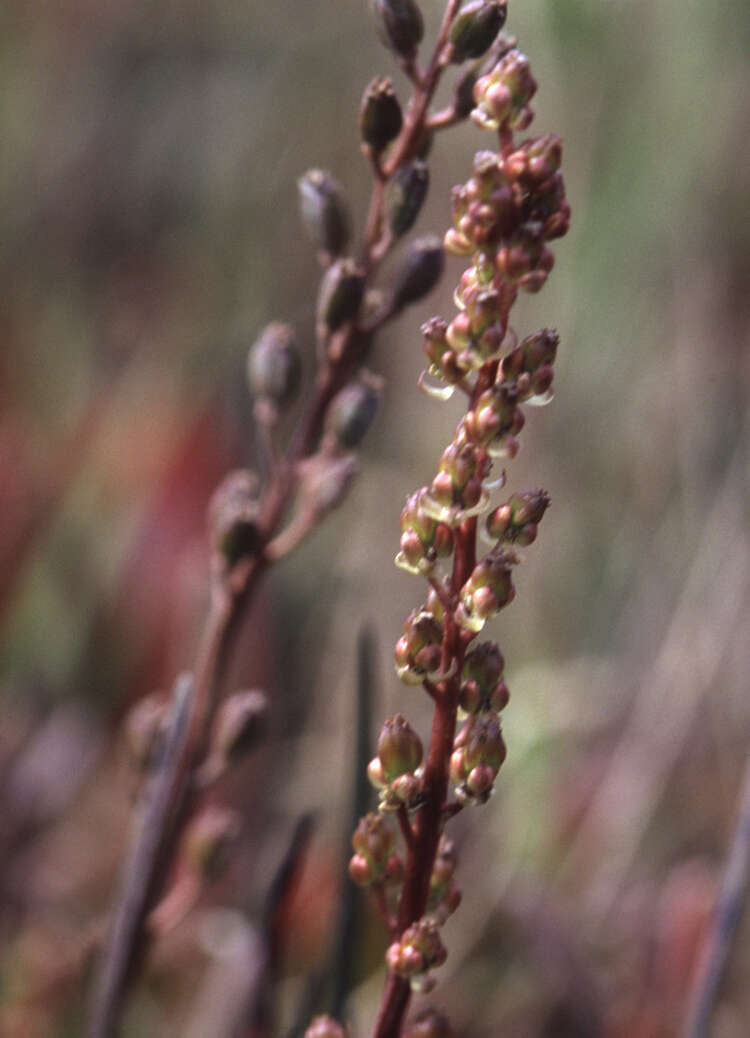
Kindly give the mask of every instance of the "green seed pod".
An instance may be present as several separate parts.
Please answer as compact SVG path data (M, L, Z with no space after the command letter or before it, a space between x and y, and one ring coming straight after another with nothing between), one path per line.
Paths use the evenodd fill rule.
M384 45L402 57L412 59L423 36L424 26L421 12L414 0L371 0L371 8L376 21L377 31Z
M318 315L320 322L326 326L329 331L333 332L356 317L363 299L365 286L364 271L351 259L341 259L331 266L326 273L321 283L318 304Z
M386 193L386 204L388 224L394 235L401 236L410 230L417 218L427 194L429 183L429 174L427 166L421 161L417 160L398 167L388 185Z
M300 212L303 224L316 247L332 256L338 256L344 251L349 240L349 217L341 186L330 173L316 169L306 172L298 181Z
M377 411L379 396L377 389L370 383L360 380L351 383L338 393L330 405L327 417L327 427L339 445L350 449L359 445L370 427Z
M394 91L391 80L378 77L372 80L364 94L360 111L360 131L363 142L379 153L398 136L403 124L402 110Z
M444 266L444 252L441 239L433 235L418 239L413 242L396 273L394 280L393 307L398 310L425 297L436 285L442 274Z
M400 713L384 722L378 738L377 751L386 779L390 782L402 775L414 772L422 762L423 749L421 740L415 731Z
M249 351L247 361L247 376L250 389L254 396L267 399L280 406L291 402L299 388L301 373L301 362L293 327L274 321L266 327Z
M505 22L507 11L505 0L473 0L461 9L452 24L449 38L453 48L452 62L460 63L468 59L478 58L485 54L492 44Z

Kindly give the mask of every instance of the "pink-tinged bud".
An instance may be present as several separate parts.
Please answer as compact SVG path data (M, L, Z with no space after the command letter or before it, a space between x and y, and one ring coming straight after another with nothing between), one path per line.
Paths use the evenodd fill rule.
M367 886L375 882L376 878L366 858L362 855L354 854L350 860L348 867L349 875L353 882L360 886Z
M422 781L419 773L415 774L407 773L399 776L391 782L389 786L380 793L379 810L386 813L398 810L402 805L412 809L420 802L422 794Z
M497 772L506 758L506 750L499 720L494 714L484 714L468 718L456 737L455 746L464 751L463 767L466 775L478 765L487 765Z
M214 550L226 568L230 569L241 560L253 557L261 550L262 542L259 520L258 480L255 474L248 470L238 470L229 474L219 485L212 497L209 507L209 522Z
M382 878L394 845L394 835L389 825L380 815L370 812L361 819L352 837L352 845L356 855L350 862L350 873L356 882L363 883L377 882ZM356 857L363 859L368 868L366 870L359 861L355 862Z
M429 1007L419 1012L403 1033L403 1038L455 1038L447 1016L433 1008Z
M398 677L408 684L419 684L425 679L436 675L439 671L442 652L442 626L435 616L426 610L422 609L413 611L405 622L404 634L396 644L395 657Z
M329 173L321 170L313 169L304 174L298 181L300 211L303 223L309 235L316 247L331 256L338 256L344 251L349 239L349 218L341 187L337 180Z
M480 797L486 794L492 789L497 772L490 765L478 765L470 771L465 781L466 788L473 796Z
M239 834L240 826L240 817L237 812L217 806L207 806L191 822L185 834L183 847L185 859L203 879L213 879L227 866L229 858L229 849Z
M423 503L427 488L423 488L408 498L400 517L402 533L400 543L401 552L396 561L398 565L410 572L428 574L433 570L438 558L450 555L453 549L453 533L450 527L435 520L424 511Z
M459 623L471 630L481 630L485 621L495 615L513 599L515 592L511 578L510 566L516 560L505 552L492 552L478 563L460 594L462 610L457 611L456 618Z
M386 963L391 971L407 977L424 973L434 967L441 965L448 955L440 937L438 927L433 919L423 918L406 929L399 940L392 943L386 952Z
M497 130L501 125L511 129L525 129L534 117L529 102L536 91L537 85L531 73L528 59L516 48L505 54L489 74L480 78L475 86L474 97L477 107L471 116L480 127Z
M514 494L507 503L500 506L486 518L486 528L488 535L493 538L521 546L527 546L535 540L539 524L549 505L549 495L542 489Z
M377 745L378 756L383 767L383 771L388 783L402 775L414 772L421 763L423 755L422 742L417 734L400 713L391 718L387 719L382 726Z
M347 1038L347 1032L345 1028L332 1018L326 1015L322 1015L313 1019L304 1034L304 1038Z

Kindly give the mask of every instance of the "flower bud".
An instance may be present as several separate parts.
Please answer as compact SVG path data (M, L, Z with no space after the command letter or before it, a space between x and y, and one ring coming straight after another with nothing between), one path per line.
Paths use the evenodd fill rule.
M454 842L443 834L440 839L430 881L430 896L433 901L438 901L453 878L457 865L457 856Z
M300 211L303 224L316 247L331 256L338 256L344 251L349 240L349 218L341 186L330 173L314 168L305 173L298 181Z
M432 968L441 965L448 956L440 936L437 924L429 918L423 918L410 926L404 931L399 940L392 943L386 953L386 962L389 969L404 976L409 977L425 973Z
M460 691L460 705L468 714L475 714L482 710L501 711L507 704L509 695L507 687L502 679L504 664L502 653L496 643L488 641L478 644L466 654L462 671L462 679Z
M470 0L458 13L451 26L449 39L453 47L452 61L458 63L484 55L505 23L507 8L506 0Z
M424 28L421 12L414 0L371 0L371 6L376 22L377 30L383 44L403 58L412 58L423 36Z
M407 253L396 272L394 280L393 301L394 310L400 310L405 306L420 300L430 293L441 277L444 266L444 252L441 240L435 236L428 236L416 240L411 244Z
M364 94L360 111L360 131L363 142L371 147L376 153L380 152L397 137L402 127L403 119L401 107L395 94L391 80L378 77L371 81Z
M429 172L424 162L418 160L399 166L388 183L386 190L386 212L388 224L393 234L398 237L409 231L417 219L427 194L429 183Z
M240 829L240 818L237 812L218 806L207 806L190 823L185 835L184 850L186 859L197 872L205 879L213 879L228 865L228 852Z
M212 497L209 507L209 523L214 549L223 560L226 567L230 568L243 559L256 555L262 546L259 518L258 483L256 475L248 470L236 470L228 475L219 485Z
M529 102L536 91L537 85L531 73L528 58L515 48L505 54L492 71L478 80L473 94L477 107L472 113L472 118L480 127L493 130L503 126L513 129L525 129L534 117Z
M433 571L438 558L450 555L453 549L453 531L447 524L438 522L426 513L422 506L427 489L423 488L408 498L400 518L401 528L400 551L395 560L397 565L408 572L416 574L428 574Z
M443 633L442 626L433 614L424 609L419 609L412 612L405 622L403 635L396 644L395 653L396 668L398 677L407 684L420 684L426 679L430 679L439 673L442 654L442 643Z
M378 738L377 751L387 781L391 782L402 774L414 772L421 763L423 755L422 742L417 734L400 713L385 721Z
M371 425L377 410L379 398L379 392L371 382L360 379L350 383L339 392L330 404L326 418L327 428L340 447L353 448L360 444Z
M275 321L267 326L250 349L247 358L247 377L251 392L257 397L268 399L279 406L289 403L296 395L300 382L301 364L293 327Z
M494 551L479 562L460 592L461 603L454 618L462 626L470 630L477 631L481 630L487 620L493 617L514 598L515 590L512 583L510 565L517 560L506 552Z
M355 854L350 863L349 869L352 879L360 885L368 885L381 879L384 874L394 846L394 834L389 825L380 815L371 812L361 818L352 837L352 844Z
M212 743L212 748L217 757L228 762L234 761L243 756L257 744L268 715L268 700L266 694L259 689L234 692L221 705L218 712Z
M442 1013L431 1007L427 1007L419 1012L403 1033L403 1038L454 1038L454 1033L447 1017Z
M549 495L543 490L516 493L503 505L494 510L486 519L486 530L491 538L525 546L531 544L536 538L538 526L549 505Z
M365 278L363 270L351 259L342 259L333 264L326 272L321 283L318 304L318 319L331 332L338 330L341 326L351 321L356 317L363 299L365 286Z
M331 1017L326 1015L322 1015L314 1018L305 1031L304 1038L347 1038L347 1032L345 1028Z

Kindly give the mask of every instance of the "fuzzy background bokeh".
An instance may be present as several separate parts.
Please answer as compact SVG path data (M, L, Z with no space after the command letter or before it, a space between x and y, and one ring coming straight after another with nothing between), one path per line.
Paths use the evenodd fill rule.
M554 325L561 337L552 405L529 413L509 487L544 486L553 504L518 576L516 602L492 627L505 653L511 700L503 719L509 755L492 802L455 820L464 903L445 929L450 953L436 997L462 1035L657 1037L677 1035L698 946L729 846L750 738L747 655L750 624L750 176L748 169L750 10L745 0L511 0L507 27L530 58L539 86L532 132L559 132L573 221L546 289L519 304L514 325L521 334ZM391 75L403 99L408 85L376 38L366 4L329 0L20 3L10 0L0 14L0 274L6 287L0 314L0 1032L19 1038L81 1034L92 942L108 905L135 789L121 746L121 719L132 704L191 665L207 595L206 502L225 470L255 463L251 405L243 376L247 348L265 322L292 321L306 345L305 374L314 371L313 322L318 267L297 215L296 178L310 166L329 168L345 187L361 233L371 180L358 146L357 113L362 90L375 74ZM289 906L274 1033L287 1034L311 973L326 974L344 861L354 739L356 642L365 621L377 636L379 687L375 719L403 710L426 737L430 703L392 675L392 646L424 587L393 566L403 497L430 479L460 411L426 399L415 386L423 364L419 324L434 313L450 318L461 261L450 259L440 288L383 332L369 364L386 379L380 412L361 452L362 476L339 512L266 581L234 664L236 683L265 686L274 705L266 743L224 790L247 821L230 871L197 911L158 947L126 1019L126 1036L220 1035L216 1014L231 942L214 937L219 925L252 931L297 817L314 810L317 822L297 896ZM416 231L441 233L450 223L450 187L468 178L473 152L492 143L471 123L438 136L429 157L432 185ZM367 1034L378 999L384 935L376 918L366 917L349 1013L354 1035ZM711 1034L741 1038L750 1018L750 945L746 926L735 949ZM443 10L439 0L422 0L430 40Z

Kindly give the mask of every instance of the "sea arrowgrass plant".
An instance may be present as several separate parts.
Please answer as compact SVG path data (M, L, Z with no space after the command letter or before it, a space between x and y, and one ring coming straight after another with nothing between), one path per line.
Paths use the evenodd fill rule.
M443 270L443 248L437 237L418 238L406 246L390 287L376 288L375 279L384 258L401 244L416 222L429 187L428 153L433 135L468 117L473 86L482 72L493 66L503 45L497 38L505 19L505 0L480 0L460 9L460 0L447 1L433 49L424 66L419 57L425 27L416 0L372 0L371 9L379 34L412 84L411 98L403 109L389 80L378 76L365 90L359 118L361 145L373 175L371 199L359 248L352 247L352 221L340 183L327 170L309 170L299 181L300 214L322 266L316 321L316 369L293 433L281 444L279 418L300 393L302 365L296 330L281 321L269 324L249 351L247 370L259 443L258 471L232 471L214 494L209 513L212 570L210 605L191 674L177 681L170 709L156 701L142 705L128 727L140 762L151 767L134 843L125 865L95 988L88 1034L98 1038L115 1032L127 991L138 972L149 942L183 916L219 868L237 826L237 815L205 800L208 788L256 737L262 704L256 692L225 695L225 677L234 639L266 571L298 546L343 499L358 469L356 452L376 412L381 381L364 368L377 333L404 308L429 294ZM432 112L429 105L448 66L463 63L448 107Z
M374 1034L375 1038L398 1038L413 990L427 991L435 984L431 971L447 958L439 928L460 903L455 845L445 833L447 821L466 806L486 804L506 754L499 716L509 700L502 652L494 640L477 641L485 625L514 599L513 569L521 562L520 550L533 542L550 500L542 489L515 492L493 508L490 494L506 482L505 472L493 475L492 464L514 458L525 419L522 405L541 405L550 401L558 335L548 328L520 338L509 321L519 291L535 293L543 287L554 261L548 243L566 233L570 217L561 171L561 140L552 134L517 141L534 118L530 103L537 87L527 58L509 42L473 87L473 122L498 136L498 149L477 152L470 179L453 191L453 226L445 236L445 249L470 261L455 290L458 312L450 322L434 317L421 328L429 365L419 382L425 390L443 400L458 390L466 396L467 408L442 456L432 481L409 497L401 514L401 542L396 564L427 582L425 602L410 614L395 648L396 673L406 685L421 686L433 701L433 722L426 753L419 735L400 713L384 722L367 775L379 792L379 811L363 816L352 838L351 878L371 890L391 938L386 954L387 979ZM449 35L456 52L465 53L492 4L470 3L458 14ZM407 1033L434 1036L451 1033L445 1018L428 1008ZM318 1020L306 1038L331 1038L344 1033L336 1022ZM479 535L490 544L482 554Z

